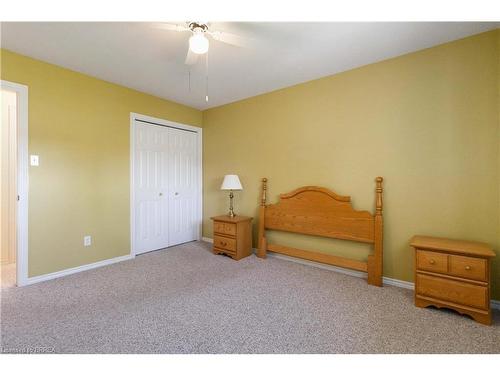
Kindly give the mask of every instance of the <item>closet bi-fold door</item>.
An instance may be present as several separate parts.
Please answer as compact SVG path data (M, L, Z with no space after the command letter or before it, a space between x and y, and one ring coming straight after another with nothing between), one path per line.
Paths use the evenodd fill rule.
M200 161L198 153L198 134L195 132L164 126L135 121L134 182L134 231L135 253L138 254L163 248L198 239L199 232L199 214L198 210L200 190L199 185Z
M133 217L135 221L135 253L138 254L167 247L169 246L168 203L169 180L168 176L169 162L169 135L168 128L135 121L134 192L135 200Z
M169 199L169 241L171 246L182 243L195 240L198 236L198 229L197 210L199 191L198 177L199 173L198 137L197 133L178 129L170 128L169 145L169 186L170 190Z

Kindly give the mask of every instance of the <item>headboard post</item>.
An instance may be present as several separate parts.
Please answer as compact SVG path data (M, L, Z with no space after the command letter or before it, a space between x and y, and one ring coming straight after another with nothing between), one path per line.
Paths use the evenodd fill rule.
M376 209L374 217L374 249L373 254L369 255L368 260L368 283L372 285L382 286L383 264L383 218L382 214L383 206L383 189L382 185L383 179L382 177L376 177L376 199L375 203Z
M265 235L265 214L267 187L267 178L262 178L262 188L261 203L259 213L259 221L258 242L257 257L262 258L266 258L267 254L267 241Z
M382 215L383 204L383 200L382 196L383 190L382 186L383 178L381 177L377 177L376 180L376 215Z
M267 178L263 178L262 181L262 191L261 206L265 206L266 202L266 198L267 184Z

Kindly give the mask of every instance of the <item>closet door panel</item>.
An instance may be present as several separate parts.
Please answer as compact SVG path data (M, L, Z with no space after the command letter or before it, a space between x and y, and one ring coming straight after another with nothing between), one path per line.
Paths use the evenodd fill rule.
M169 229L170 245L174 245L195 240L198 236L197 210L198 202L198 135L192 132L174 129L170 129L169 147L170 153L170 171L169 175L170 179L170 207L169 214L170 222Z
M165 128L136 122L135 161L134 181L135 187L135 231L136 253L140 253L168 247L168 201L167 197L168 189L168 134Z

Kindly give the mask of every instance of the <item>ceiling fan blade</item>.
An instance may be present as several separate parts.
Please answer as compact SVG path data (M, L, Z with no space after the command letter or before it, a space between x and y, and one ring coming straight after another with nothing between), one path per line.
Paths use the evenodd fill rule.
M240 47L247 47L250 45L250 41L248 39L234 34L221 31L209 31L209 33L213 38L214 40L218 41L235 46Z
M186 55L185 64L188 65L192 65L196 63L199 55L192 52L190 48L188 48L187 57Z
M182 24L162 23L155 23L154 26L156 28L171 31L178 31L176 32L188 31L190 30L187 26Z

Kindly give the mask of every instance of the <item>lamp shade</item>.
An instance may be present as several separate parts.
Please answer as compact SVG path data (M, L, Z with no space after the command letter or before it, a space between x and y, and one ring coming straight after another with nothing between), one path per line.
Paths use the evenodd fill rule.
M221 190L241 190L243 189L240 181L238 176L236 175L225 175L223 182L221 186Z

